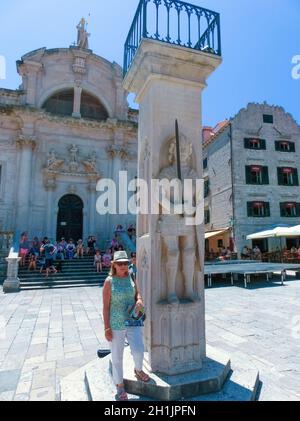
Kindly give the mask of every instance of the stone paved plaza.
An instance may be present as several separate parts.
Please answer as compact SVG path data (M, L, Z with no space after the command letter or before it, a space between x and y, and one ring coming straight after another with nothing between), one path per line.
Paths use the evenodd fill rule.
M101 315L101 288L78 288L75 289L28 291L17 294L5 295L0 290L0 400L59 400L59 383L60 379L95 358L98 347L108 347L104 339ZM248 290L244 289L241 283L234 287L216 283L214 287L206 290L207 340L209 344L227 352L231 358L233 366L251 362L260 372L262 384L259 400L300 400L300 280L289 279L284 286L266 284L262 281L252 283Z

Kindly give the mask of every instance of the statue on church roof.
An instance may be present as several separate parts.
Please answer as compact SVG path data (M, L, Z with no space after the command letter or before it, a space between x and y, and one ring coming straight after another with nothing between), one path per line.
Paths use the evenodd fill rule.
M86 29L87 27L87 23L85 19L83 17L77 26L78 34L77 41L77 45L79 48L88 49L89 49L89 43L88 39L90 36Z

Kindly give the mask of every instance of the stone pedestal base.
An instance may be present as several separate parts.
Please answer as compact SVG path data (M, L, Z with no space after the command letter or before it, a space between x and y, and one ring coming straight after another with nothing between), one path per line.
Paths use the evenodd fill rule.
M127 392L134 395L140 395L163 401L174 401L198 396L203 394L207 394L220 391L231 369L230 360L226 357L219 355L211 355L203 360L202 369L184 374L176 375L166 375L155 373L151 373L144 367L145 372L147 372L151 378L150 382L144 383L136 379L134 373L134 363L129 349L126 348L124 358L124 381ZM148 359L146 354L145 359Z
M145 360L148 361L152 371L164 373L170 376L198 371L202 368L202 359L205 354L205 339L204 334L200 336L201 328L200 318L202 302L192 302L188 300L182 300L177 304L169 304L166 302L161 302L156 305L156 311L152 322L158 327L153 333L152 342L152 347L155 348L155 352L145 356Z
M213 401L252 401L256 399L259 385L259 376L257 370L250 367L234 366L232 372L230 362L227 356L208 346L208 358L203 361L203 369L197 372L178 376L161 376L150 373L151 381L147 384L136 380L133 373L133 364L129 349L127 348L124 357L124 369L126 389L130 401L170 401L174 400ZM63 379L60 384L61 396L61 401L116 401L116 388L113 382L110 371L110 356L100 359L96 359Z
M20 282L19 278L12 280L6 279L3 284L3 292L6 293L15 293L20 291Z

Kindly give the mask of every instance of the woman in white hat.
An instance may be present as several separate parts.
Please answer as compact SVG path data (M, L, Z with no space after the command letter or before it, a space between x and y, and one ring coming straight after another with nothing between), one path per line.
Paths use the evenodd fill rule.
M128 309L135 306L136 312L140 312L144 307L141 294L137 286L133 281L129 274L129 260L126 251L119 251L114 253L114 258L112 262L110 273L104 284L103 293L103 314L106 339L111 343L111 353L113 378L117 388L117 400L127 400L128 398L124 388L123 375L123 358L125 339L126 338L130 346L135 365L135 375L137 379L147 383L150 379L149 376L143 372L144 347L141 326L128 326L127 322L129 317Z

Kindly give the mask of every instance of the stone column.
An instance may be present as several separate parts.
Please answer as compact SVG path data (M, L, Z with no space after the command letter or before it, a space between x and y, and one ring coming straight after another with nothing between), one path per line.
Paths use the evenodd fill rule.
M75 86L74 89L74 99L73 112L72 116L76 118L81 118L81 112L80 114L81 105L81 101L82 87L78 86Z
M87 189L89 193L89 211L88 215L89 221L89 225L88 227L89 231L86 236L91 235L96 235L96 227L96 215L97 214L96 207L96 184L97 180L90 180L89 185L88 183Z
M18 70L23 79L23 84L25 81L26 91L26 103L32 106L36 106L36 95L39 75L43 68L43 66L41 63L37 63L33 61L26 61L19 65Z
M36 141L34 137L19 136L16 142L17 147L20 151L20 161L17 194L16 225L16 229L22 231L27 230L29 225L30 211L31 182L32 172L32 162L33 152L36 146Z
M108 156L111 160L111 179L115 182L116 186L117 202L117 206L119 206L119 173L123 170L122 165L123 165L124 153L125 152L122 144L117 143L108 148L107 152ZM110 225L110 230L114 229L120 222L123 216L118 214L118 208L117 210L117 215L109 215ZM111 230L108 235L110 236L112 235Z
M21 258L18 257L18 253L11 253L6 259L6 260L8 264L7 273L7 277L3 285L3 292L6 293L12 293L19 292L20 288L20 281L18 277L19 260L20 262Z
M201 117L202 112L201 103L202 90L206 87L206 79L221 63L221 58L202 52L146 39L141 43L129 71L124 80L124 89L135 94L140 107L139 118L139 156L138 169L140 175L145 165L149 168L148 185L151 179L157 179L162 169L168 166L168 143L175 135L175 120L178 119L181 139L186 139L193 146L193 162L192 167L198 178L202 178ZM166 259L166 242L160 231L160 215L149 215L149 233L142 236L138 233L137 253L139 266L144 261L149 262L147 272L140 266L137 271L143 273L143 279L140 280L146 306L147 320L145 331L145 340L148 353L146 358L150 370L168 375L176 375L201 369L203 360L206 356L204 286L204 225L196 227L193 236L189 237L189 241L183 244L177 238L179 258L178 267L171 269L175 274L179 302L169 303L166 299L166 273L173 256L171 250L170 259ZM188 258L186 246L194 241L193 237L197 238L195 245L199 250L200 266L195 265L194 291L199 300L185 300L181 289L188 276L186 269ZM146 141L149 149L146 161L142 159Z
M56 183L56 179L54 178L48 178L46 181L45 187L47 192L47 199L46 220L46 234L44 234L53 240L56 240L56 238L53 238L54 231L56 226L56 221L54 221L54 217L53 198L53 193L57 186Z

